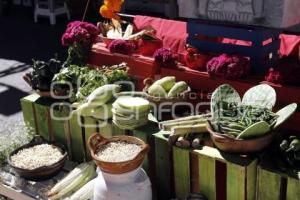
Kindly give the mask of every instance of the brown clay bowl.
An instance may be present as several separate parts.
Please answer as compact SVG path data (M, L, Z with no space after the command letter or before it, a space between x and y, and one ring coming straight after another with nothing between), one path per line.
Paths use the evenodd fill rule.
M88 140L88 145L91 155L94 160L96 164L102 171L113 174L120 174L128 172L133 170L141 166L142 163L146 154L148 153L149 149L149 145L140 139L135 137L122 135L123 136L115 136L111 138L107 139L102 136L98 133L94 133ZM140 145L142 146L142 150L141 151L136 157L131 160L126 161L122 162L109 162L101 160L96 156L97 153L101 147L102 146L108 143L115 141L123 141Z
M263 150L272 143L275 134L274 130L270 132L261 137L257 138L244 140L240 139L237 139L224 134L213 131L211 126L208 123L207 128L208 132L210 133L210 137L216 147L221 150L225 152L231 153L248 154L262 151Z
M67 158L67 152L63 145L53 142L49 142L45 141L42 137L38 136L31 141L31 142L20 147L11 152L8 158L8 163L9 165L17 174L26 179L33 180L42 180L53 177L55 175L60 171L64 164ZM20 168L16 166L13 165L11 160L11 156L15 154L19 151L23 149L29 148L40 144L46 144L50 144L59 149L63 155L62 159L61 159L57 162L51 165L47 166L43 166L32 170Z

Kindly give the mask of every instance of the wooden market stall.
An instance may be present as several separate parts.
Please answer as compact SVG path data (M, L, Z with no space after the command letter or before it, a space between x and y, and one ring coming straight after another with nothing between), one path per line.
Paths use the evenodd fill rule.
M92 160L87 143L90 136L96 132L107 138L120 135L136 136L151 146L143 162L142 166L148 175L152 183L153 199L184 199L192 193L202 193L210 200L271 200L280 199L293 200L300 199L300 178L296 175L299 171L286 171L277 168L270 156L269 151L247 155L227 153L216 148L208 135L204 136L200 146L196 148L181 148L171 143L167 137L168 133L160 128L159 123L170 118L167 114L162 121L153 114L149 115L147 124L132 130L122 129L111 120L107 121L103 127L103 121L87 116L81 116L77 113L67 109L61 109L63 104L67 107L71 105L67 101L43 97L39 94L35 93L21 99L21 105L25 122L33 128L36 133L42 136L47 140L59 142L67 148L69 160L78 163ZM159 65L152 56L146 56L139 53L125 54L110 51L106 44L100 40L94 43L89 54L88 63L95 68L104 65L114 65L125 61L129 66L128 74L136 81L136 90L140 91L145 87L143 79L171 76L175 76L177 81L185 81L191 89L200 95L191 102L210 102L211 93L222 84L229 84L236 89L239 95L243 95L248 89L261 83L265 83L272 86L277 94L276 111L284 106L293 102L300 104L300 87L281 84L276 84L264 81L263 76L277 59L280 46L283 42L281 32L277 29L248 26L228 26L197 21L182 22L142 16L137 16L133 19L137 27L147 26L148 21L157 31L157 37L161 38L163 45L168 44L176 52L178 61L185 60L184 43L188 42L203 52L215 55L219 53L238 54L250 57L251 74L248 78L229 79L212 76L204 70L189 69L183 61L176 67ZM280 131L299 135L300 112L298 108L292 117L284 125ZM20 195L28 195L25 190L15 191L8 187L0 184L0 193L15 199L24 197ZM251 45L241 45L237 43L224 43L224 39L251 41ZM176 35L171 34L178 28L181 37L176 40ZM271 41L264 45L265 40ZM195 37L201 35L206 37ZM31 195L28 199L35 197ZM218 40L209 37L218 38Z

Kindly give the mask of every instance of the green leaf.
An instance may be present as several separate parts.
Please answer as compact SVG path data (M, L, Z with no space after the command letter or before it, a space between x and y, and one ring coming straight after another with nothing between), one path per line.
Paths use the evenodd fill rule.
M249 89L244 95L242 100L242 104L245 105L250 105L260 107L267 108L271 110L274 106L276 102L276 93L274 89L270 86L266 84L260 84Z

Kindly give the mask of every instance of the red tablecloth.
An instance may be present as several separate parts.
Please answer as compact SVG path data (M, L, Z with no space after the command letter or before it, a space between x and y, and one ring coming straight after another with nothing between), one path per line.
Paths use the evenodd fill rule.
M152 26L157 32L156 34L158 38L160 38L163 42L164 47L170 48L174 52L184 54L185 50L186 38L188 37L187 28L187 23L179 21L169 20L159 18L144 16L135 16L134 21L135 24L138 29L141 29L147 26ZM286 56L292 56L296 57L300 59L300 36L281 34L280 38L281 38L280 54ZM249 45L249 42L245 41L241 41L228 39L224 39L223 42L230 43L245 45Z

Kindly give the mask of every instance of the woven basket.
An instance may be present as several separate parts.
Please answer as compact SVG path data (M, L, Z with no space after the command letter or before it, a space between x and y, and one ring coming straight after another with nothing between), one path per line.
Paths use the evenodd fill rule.
M88 140L88 145L91 155L94 160L96 164L102 171L113 174L120 174L124 173L129 172L141 166L142 163L146 154L148 153L149 149L149 145L140 139L135 137L122 135L123 136L115 136L109 139L105 138L98 133L94 133ZM101 160L96 156L97 153L101 147L102 146L110 142L114 142L116 141L122 141L136 144L141 145L142 149L138 155L134 158L131 160L126 161L122 162L109 162Z

